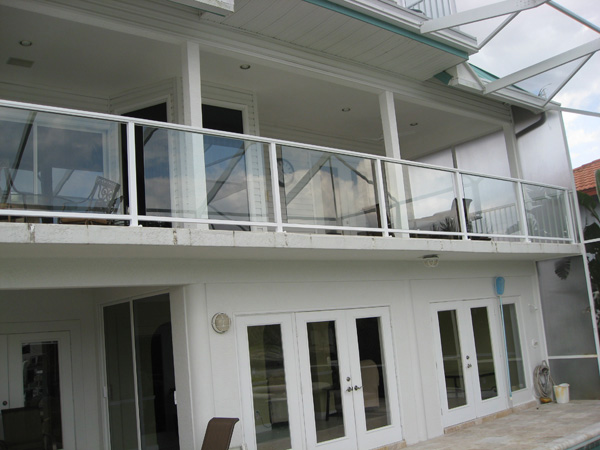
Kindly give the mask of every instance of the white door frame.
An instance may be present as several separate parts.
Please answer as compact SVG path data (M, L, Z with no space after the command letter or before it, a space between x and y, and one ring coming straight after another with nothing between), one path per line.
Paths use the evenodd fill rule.
M242 410L244 438L250 449L256 449L255 422L249 353L247 326L281 324L282 341L288 401L291 442L294 449L328 449L375 448L402 440L397 383L389 307L375 307L374 308L340 309L323 311L249 315L236 317L238 350L240 357L240 380L242 396ZM341 377L351 377L351 384L341 381L342 402L347 428L345 437L316 444L316 438L310 369L306 329L306 323L314 321L325 321L336 320L336 336ZM356 332L356 318L379 317L382 358L384 363L387 405L390 425L367 431L364 413L364 402L360 388L362 384L360 362ZM352 393L344 391L352 384Z
M452 301L431 303L431 309L433 329L434 334L438 383L442 408L442 417L444 428L498 412L508 408L507 379L503 336L501 330L502 325L500 318L496 299L488 299ZM465 405L449 409L448 403L438 316L438 311L456 310L458 334L461 350L461 359L466 399ZM482 400L475 345L475 341L471 317L471 308L486 307L487 311L496 380L497 396L493 398Z
M236 319L238 349L240 357L240 380L242 396L242 410L244 441L248 444L250 449L257 449L256 434L256 416L254 408L250 361L248 333L247 328L251 326L272 325L280 325L284 363L284 369L288 408L288 415L290 431L291 449L304 449L303 426L301 408L301 394L299 388L299 383L297 361L296 341L294 331L292 314L265 314L260 315L244 316Z

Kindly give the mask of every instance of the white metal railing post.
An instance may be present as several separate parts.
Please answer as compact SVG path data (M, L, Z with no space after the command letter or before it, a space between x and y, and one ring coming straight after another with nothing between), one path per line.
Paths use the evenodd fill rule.
M130 216L130 226L138 226L139 223L138 218L137 181L136 166L135 125L134 121L127 121L127 163L128 185L128 192L129 196L128 203L128 213Z
M528 223L527 222L527 214L525 204L525 195L522 182L517 180L517 187L518 191L517 200L518 211L523 234L525 237L523 242L531 242Z
M571 197L568 190L563 190L564 197L566 218L567 226L568 236L572 243L575 243L576 241L574 229L574 224L575 216L572 211L571 204ZM583 236L582 241L583 243Z
M455 191L457 203L459 220L460 228L463 241L469 239L467 225L467 212L465 209L463 199L465 199L462 179L462 175L459 171L455 171L454 174Z
M283 232L283 223L279 187L279 174L276 151L276 144L273 142L269 142L269 157L271 176L271 184L273 205L274 217L276 224L276 232Z
M379 217L384 237L389 237L389 226L387 216L387 204L385 194L385 190L383 180L383 176L382 163L380 159L375 159L376 166L377 192L379 203Z

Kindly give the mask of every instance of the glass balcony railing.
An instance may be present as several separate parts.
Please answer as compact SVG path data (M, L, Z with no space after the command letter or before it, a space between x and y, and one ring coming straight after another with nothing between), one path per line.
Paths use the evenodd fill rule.
M569 192L563 188L463 172L456 170L250 136L202 130L123 117L6 102L0 102L0 221L56 223L75 223L250 231L285 231L408 238L480 239L573 242L573 226Z

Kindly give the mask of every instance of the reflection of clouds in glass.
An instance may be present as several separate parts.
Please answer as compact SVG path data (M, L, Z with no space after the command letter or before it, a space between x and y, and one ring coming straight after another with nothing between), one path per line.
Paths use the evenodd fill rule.
M376 211L375 188L373 181L373 165L372 160L342 155L334 155L318 151L293 148L285 148L281 156L293 166L293 182L285 184L285 198L287 202L287 216L290 221L314 223L327 225L360 226L368 226L366 215ZM312 173L312 178L303 178Z
M171 210L170 200L170 179L167 177L154 177L150 180L146 180L145 190L146 196L146 206L148 214L157 215L168 215Z
M387 174L387 186L389 193L398 205L405 205L409 219L422 218L449 211L455 196L454 192L453 175L448 172L427 168L390 163L386 163L384 167Z

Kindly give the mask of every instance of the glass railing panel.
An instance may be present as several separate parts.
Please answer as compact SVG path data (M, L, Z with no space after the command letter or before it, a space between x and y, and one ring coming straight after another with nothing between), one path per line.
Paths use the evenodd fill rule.
M143 186L138 188L139 203L138 208L140 215L195 219L249 222L273 222L270 188L268 145L259 142L153 127L143 127L142 161L143 167ZM250 230L249 225L212 224L211 228L238 230Z
M12 209L109 214L124 212L123 197L121 133L119 123L102 120L18 109L0 107L0 209Z
M375 179L375 164L374 160L352 156L286 146L278 146L277 151L282 219L284 223L344 227L378 228L380 224ZM368 230L353 232L344 231L343 234L371 234ZM326 233L342 234L342 231L327 230Z
M460 224L452 172L389 162L385 162L383 166L386 196L391 225L394 229L446 232L460 232ZM415 234L416 238L420 234Z
M520 225L519 212L517 200L517 186L516 182L471 175L462 175L465 203L465 208L468 216L467 225L469 232L479 234L521 235L525 233Z
M558 189L526 184L523 184L524 203L526 212L528 232L531 237L569 238L568 222L569 218L566 206L565 191Z

